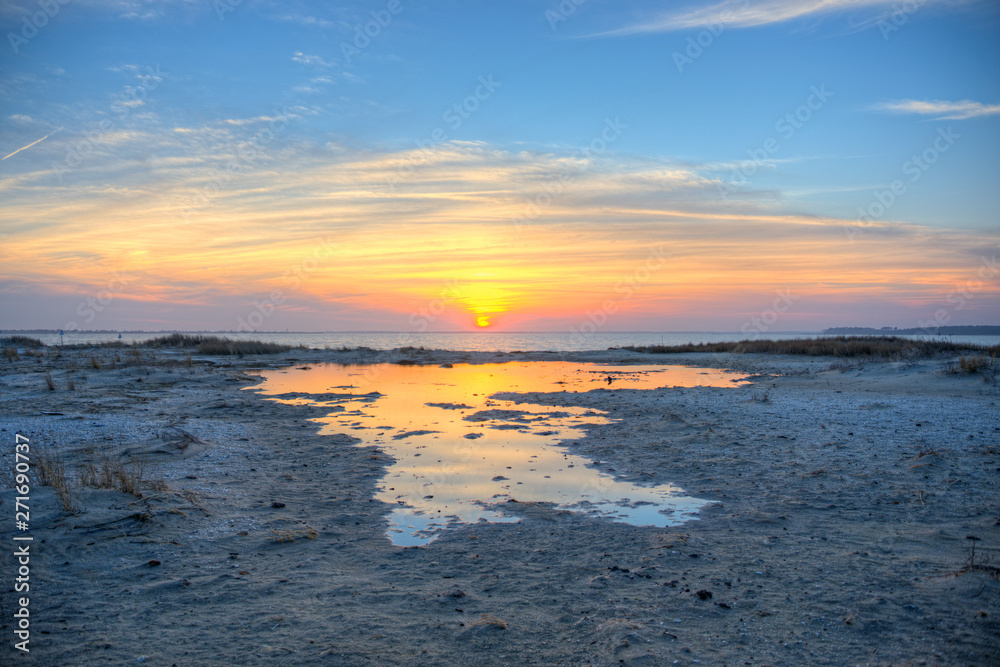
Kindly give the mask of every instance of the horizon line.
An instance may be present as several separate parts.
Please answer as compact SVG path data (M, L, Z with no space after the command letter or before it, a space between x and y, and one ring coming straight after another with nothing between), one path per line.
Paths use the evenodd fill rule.
M412 335L410 336L448 334L476 335L493 334L555 334L574 335L574 331L558 330L524 331L518 330L503 331L463 330L431 331L420 332L384 330L365 330L291 331L263 330L250 332L234 330L186 330L178 329L152 330L106 329L65 331L58 329L36 328L32 329L0 329L0 335L7 333L46 333L57 334L64 331L64 335L79 334L111 334L118 333L141 334L192 334L289 335L371 334ZM896 331L921 330L921 327L879 327L833 326L818 330L778 330L766 332L746 332L730 330L616 330L589 332L588 336L603 334L651 334L655 335L678 334L751 334L755 335L776 334L820 334L830 329L852 329L891 332ZM963 328L999 328L1000 324L975 325L946 325L938 328L946 329Z

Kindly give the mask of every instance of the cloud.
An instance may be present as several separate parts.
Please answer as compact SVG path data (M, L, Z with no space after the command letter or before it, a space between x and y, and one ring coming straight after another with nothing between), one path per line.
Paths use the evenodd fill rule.
M790 21L806 17L860 9L891 7L896 0L726 0L716 4L698 7L684 11L664 12L621 28L601 33L594 36L622 36L646 33L669 32L722 24L727 28L748 28ZM947 0L925 0L925 4Z
M226 124L239 126L265 122L280 122L296 116L293 114L289 114L285 115L281 115L271 116L265 115L249 118L242 118L224 119L222 122Z
M306 54L300 51L296 51L292 57L293 61L307 65L328 68L334 65L334 61L329 61L317 55Z
M337 25L333 22L322 18L297 14L291 14L277 17L277 20L282 21L299 23L299 24L324 28L331 27Z
M34 141L14 151L2 158L0 158L0 161L5 160L20 152L32 147L40 143L51 136L55 134L63 129L63 127L59 127L59 128L37 140Z
M921 101L909 99L878 104L874 108L878 110L894 112L936 116L938 120L959 120L1000 114L1000 104L989 105L969 100L963 100L955 102L936 100Z

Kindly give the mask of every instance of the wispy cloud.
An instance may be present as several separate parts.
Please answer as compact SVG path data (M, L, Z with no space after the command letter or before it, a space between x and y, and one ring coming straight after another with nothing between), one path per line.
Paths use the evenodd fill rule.
M72 4L107 13L113 13L122 19L137 20L148 20L161 18L171 12L178 11L195 12L193 11L206 12L213 11L210 3L199 0L74 0ZM5 0L0 6L0 17L6 14L15 15L30 15L42 8L36 0ZM66 5L64 1L59 5Z
M333 66L333 61L329 61L317 55L306 54L300 51L296 51L292 57L293 61L307 65L328 68Z
M785 22L806 17L860 9L891 7L895 0L763 0L752 2L748 0L726 0L713 5L696 7L692 9L659 13L624 27L601 33L597 36L622 36L645 33L666 32L723 24L728 28L747 28ZM947 0L925 0L924 5Z
M293 114L289 114L285 115L275 115L273 116L265 115L249 118L238 118L224 119L222 122L229 125L235 125L239 126L251 124L286 120L292 117L298 117Z
M318 17L299 14L290 14L277 17L277 20L281 21L298 23L304 25L324 28L336 26L335 22Z
M910 99L877 104L874 108L884 111L936 116L938 120L959 120L1000 114L1000 104L989 105L969 100L955 101L929 100L925 101Z
M0 161L5 160L20 152L32 147L40 143L51 136L55 134L63 129L63 127L59 127L59 128L37 140L34 141L14 151L2 158L0 158Z

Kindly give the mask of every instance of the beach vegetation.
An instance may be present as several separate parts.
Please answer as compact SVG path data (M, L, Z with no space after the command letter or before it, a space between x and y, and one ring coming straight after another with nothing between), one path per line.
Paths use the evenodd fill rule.
M142 486L145 479L147 467L145 461L140 458L134 457L125 460L109 451L105 450L85 463L79 477L80 486L120 490L138 498L142 497Z
M838 336L833 337L775 340L770 339L675 345L627 346L621 349L653 354L706 353L761 354L823 356L891 361L931 358L970 352L995 357L1000 350L1000 346L987 346L938 340L923 340L889 336Z
M236 355L277 354L287 352L293 349L308 349L301 345L296 348L288 345L252 340L238 340L215 336L194 335L173 333L169 335L152 339L141 344L144 347L158 348L163 347L171 347L194 348L195 354L216 355Z
M6 347L10 346L15 347L22 347L35 349L45 347L45 344L39 339L31 337L19 335L11 335L13 336L0 337L0 346Z
M56 493L64 510L69 513L77 510L72 491L72 483L67 473L65 464L61 458L44 451L35 449L33 467L37 481L40 485L51 487Z

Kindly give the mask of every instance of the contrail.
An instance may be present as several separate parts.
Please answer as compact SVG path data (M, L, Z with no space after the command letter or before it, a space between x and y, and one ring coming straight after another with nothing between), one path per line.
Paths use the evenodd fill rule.
M2 158L0 158L0 161L5 160L10 157L37 144L63 129L63 127L59 127L58 129L27 145L16 150Z

